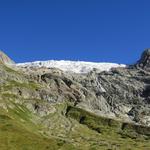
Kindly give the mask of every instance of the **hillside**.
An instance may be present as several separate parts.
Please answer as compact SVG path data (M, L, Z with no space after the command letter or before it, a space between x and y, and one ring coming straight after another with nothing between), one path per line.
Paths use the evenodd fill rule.
M43 150L47 149L54 150L69 150L73 149L78 150L101 150L110 149L114 150L118 149L125 150L149 150L150 144L150 119L149 86L150 80L149 76L150 58L150 49L144 51L140 60L135 64L130 66L124 67L113 68L108 71L102 71L94 68L88 72L83 74L82 73L68 72L62 70L54 67L52 68L41 66L36 67L32 66L16 65L13 63L8 63L1 58L0 61L0 85L0 149L5 150L5 149L18 150L26 149L30 150Z

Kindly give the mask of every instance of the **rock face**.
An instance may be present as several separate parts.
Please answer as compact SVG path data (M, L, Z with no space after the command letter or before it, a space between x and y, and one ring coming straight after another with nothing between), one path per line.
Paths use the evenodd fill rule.
M12 93L16 95L20 95L24 99L42 99L46 101L51 104L54 103L58 103L66 101L71 102L73 105L94 113L101 116L109 117L113 118L145 125L150 126L150 75L149 70L150 64L149 60L150 56L150 49L146 49L143 53L140 59L135 66L123 68L114 68L109 71L100 72L96 69L86 74L77 74L69 72L64 72L58 69L54 68L27 68L17 68L25 73L21 75L14 75L3 72L5 70L1 70L2 77L0 80L3 84L8 78L12 85L12 89L9 89L9 93ZM34 104L34 105L40 114L47 114L47 110L45 106L41 106L38 104ZM1 51L1 60L5 63L14 63ZM36 82L36 84L39 84L43 87L39 88L29 82ZM26 105L31 107L31 101ZM24 87L16 86L17 85L22 85L24 83ZM32 90L28 87L32 86Z
M136 66L137 66L148 71L150 70L150 49L146 49L142 54L141 59L137 62Z
M13 64L15 64L14 61L11 60L4 52L0 51L0 62L1 62L8 65Z
M66 101L66 100L72 102L76 106L92 112L99 115L137 123L150 126L150 84L149 70L150 64L150 49L146 49L143 53L140 60L137 63L137 64L131 67L121 68L114 68L109 71L100 72L96 69L86 74L67 73L55 68L49 68L51 69L36 67L30 68L26 67L20 68L27 72L28 72L29 78L45 86L46 86L46 90L40 90L31 95L36 95L35 97L39 99L44 99L50 103L54 103ZM23 93L27 93L23 95L29 95L28 98L30 97L30 92L21 92Z

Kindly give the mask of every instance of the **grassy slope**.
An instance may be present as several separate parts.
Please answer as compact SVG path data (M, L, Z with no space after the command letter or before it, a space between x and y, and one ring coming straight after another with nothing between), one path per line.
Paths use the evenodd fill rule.
M76 120L78 123L82 124L92 130L98 133L92 136L89 136L89 140L92 141L93 139L93 142L90 147L92 147L96 149L109 149L134 150L149 150L150 146L150 128L144 127L126 123L121 123L121 122L106 118L97 116L93 114L78 108L73 107L69 107L68 109L67 116L72 118ZM84 133L84 130L80 131ZM147 137L146 135L147 133Z
M99 150L112 149L130 150L128 149L135 150L149 150L150 144L150 140L142 136L136 136L136 132L131 132L133 134L129 134L130 132L124 132L124 135L120 131L120 123L116 124L116 122L112 122L111 126L109 126L106 118L101 118L85 111L77 108L73 108L69 110L66 118L65 112L67 105L65 104L61 104L53 105L56 109L55 113L50 114L47 116L41 118L41 123L33 123L40 118L34 114L33 114L27 109L23 106L19 104L12 104L13 107L8 109L8 111L1 109L0 112L0 149L4 149L20 150L24 149L31 150L29 149L35 150L39 150L37 149L43 150L47 149L51 150L60 149L69 150L74 149L85 150ZM45 123L46 122L50 123L50 125L46 126ZM84 117L88 119L80 119Z
M35 116L23 106L19 105L17 105L12 109L8 109L8 111L0 109L0 149L3 150L7 149L16 150L42 150L49 149L47 150L68 149L73 149L74 146L69 143L65 143L63 140L45 136L41 133L40 134L41 128L42 127L38 125L33 123L33 119L36 119L36 116Z

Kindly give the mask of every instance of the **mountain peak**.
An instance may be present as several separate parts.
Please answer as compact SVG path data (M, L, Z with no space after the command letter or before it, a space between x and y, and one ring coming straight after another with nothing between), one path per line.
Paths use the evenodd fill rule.
M15 62L8 57L1 49L0 51L0 62L4 63L5 64L15 64Z
M150 48L146 49L145 49L141 56L140 60L138 61L136 65L141 68L146 70L150 70Z

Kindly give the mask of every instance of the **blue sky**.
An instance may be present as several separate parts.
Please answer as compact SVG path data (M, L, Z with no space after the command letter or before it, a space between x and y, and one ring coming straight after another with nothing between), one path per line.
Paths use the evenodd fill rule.
M73 60L80 60L100 62L113 62L130 64L135 62L139 57L142 51L146 48L150 47L150 0L12 0L0 0L0 49L1 49L17 62L54 59L58 60L62 59Z

